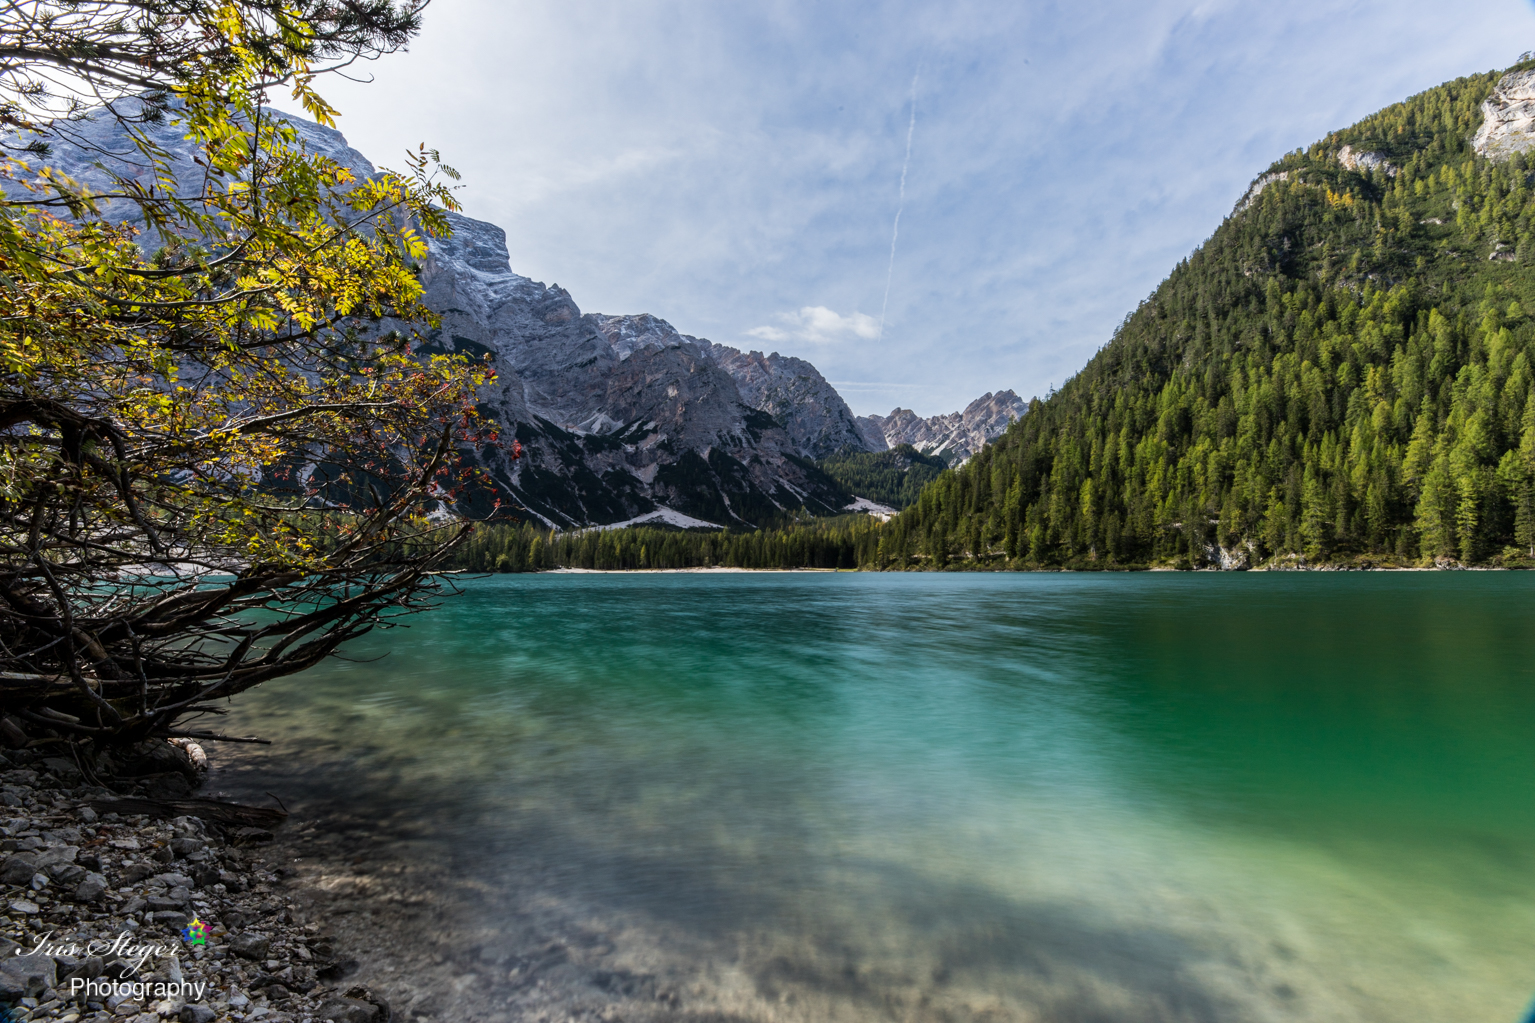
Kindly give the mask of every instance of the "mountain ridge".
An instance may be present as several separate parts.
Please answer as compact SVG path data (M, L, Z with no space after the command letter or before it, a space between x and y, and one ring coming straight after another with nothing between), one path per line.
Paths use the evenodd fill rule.
M923 418L911 410L898 407L887 416L864 416L857 419L862 434L873 450L886 450L908 445L925 454L947 457L953 463L962 462L1005 431L1008 425L1026 412L1027 404L1012 390L987 393L971 402L962 411Z

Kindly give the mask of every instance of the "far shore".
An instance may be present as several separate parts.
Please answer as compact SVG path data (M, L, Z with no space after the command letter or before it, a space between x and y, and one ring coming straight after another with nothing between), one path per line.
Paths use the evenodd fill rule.
M563 568L548 569L537 573L521 573L526 574L627 574L642 573L665 574L706 573L821 573L856 572L856 569L814 568L769 568L755 569L715 566L710 567L676 568L657 569L647 568L601 570L603 569Z
M1530 571L1524 566L1483 565L1465 566L1379 565L1356 565L1344 563L1322 563L1315 565L1262 565L1250 568L1224 569L1211 567L1185 568L1162 565L1152 566L1118 566L1099 568L1086 568L1075 566L1006 569L990 568L967 568L950 571L939 570L938 574L1037 574L1140 573L1144 572L1202 574L1280 573L1303 572L1420 572L1425 573ZM866 572L870 574L905 574L909 572L928 573L932 570L866 570L850 568L749 568L713 566L709 567L671 568L595 569L562 567L531 572L509 573L457 571L451 574L478 575L517 574L695 574L814 573L827 574Z

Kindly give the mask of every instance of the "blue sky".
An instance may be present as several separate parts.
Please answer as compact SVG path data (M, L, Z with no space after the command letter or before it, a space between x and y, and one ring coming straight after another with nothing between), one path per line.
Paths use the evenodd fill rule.
M924 415L953 411L988 389L1039 395L1075 372L1182 257L1209 235L1268 162L1392 102L1456 76L1508 65L1535 44L1535 12L1526 0L1302 2L852 2L636 0L434 0L412 51L371 65L371 84L333 83L327 95L344 111L339 126L377 164L398 166L403 148L426 141L463 173L465 212L506 229L514 271L566 287L585 312L658 314L687 334L812 360L861 415L907 406ZM909 131L912 143L893 265L889 254Z

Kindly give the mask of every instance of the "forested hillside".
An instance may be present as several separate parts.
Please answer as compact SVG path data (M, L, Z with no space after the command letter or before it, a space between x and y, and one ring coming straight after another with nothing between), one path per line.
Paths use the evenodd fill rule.
M468 541L455 551L449 567L474 572L522 572L566 568L604 570L675 569L716 567L752 569L849 569L873 563L877 555L880 521L869 516L856 514L788 523L773 529L734 531L694 531L648 526L559 532L526 524L479 524Z
M936 479L948 464L943 458L918 452L912 445L904 444L886 451L876 452L843 451L819 460L818 465L823 471L854 494L896 509L903 509L914 503L926 485Z
M1084 369L958 470L938 477L914 505L885 527L873 567L1253 564L1266 560L1515 563L1535 554L1535 403L1531 363L1535 354L1535 193L1523 154L1495 164L1475 154L1469 141L1483 121L1479 106L1501 76L1491 73L1456 80L1395 105L1274 164L1238 209L1134 311Z

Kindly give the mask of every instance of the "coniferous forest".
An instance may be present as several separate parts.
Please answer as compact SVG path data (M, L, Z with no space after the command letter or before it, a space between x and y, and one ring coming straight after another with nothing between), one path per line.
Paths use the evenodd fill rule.
M641 526L559 532L526 524L480 525L454 554L451 566L474 572L527 572L562 568L604 570L713 568L774 569L851 569L870 565L877 559L880 521L869 516L860 514L810 520L773 529L734 531L688 531L665 527Z
M817 464L827 474L854 494L895 509L904 509L915 502L926 485L936 479L948 465L943 458L922 453L908 443L886 451L876 452L841 452L819 460Z
M1535 374L1535 193L1523 154L1498 164L1475 155L1469 141L1483 120L1479 107L1500 75L1491 73L1459 79L1421 94L1279 160L1259 182L1262 188L1130 315L1088 366L957 471L945 473L883 531L875 567L974 565L1015 566L1255 563L1269 559L1414 563L1518 563L1535 555ZM1384 163L1348 167L1339 154L1381 154Z

